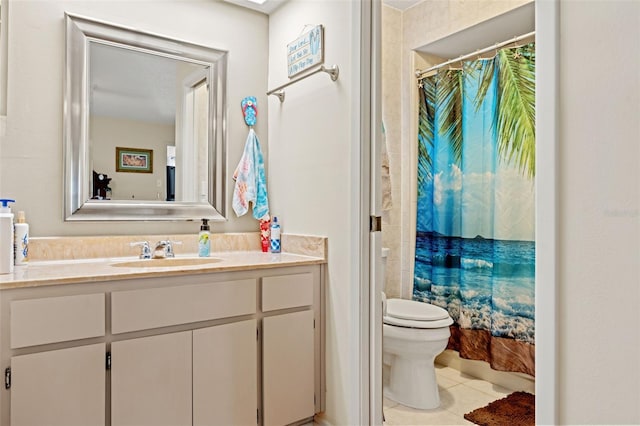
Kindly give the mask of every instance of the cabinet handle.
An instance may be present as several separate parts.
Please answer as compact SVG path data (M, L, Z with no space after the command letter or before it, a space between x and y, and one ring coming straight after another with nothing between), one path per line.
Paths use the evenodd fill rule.
M5 389L10 389L11 387L11 368L9 367L8 366L5 370Z

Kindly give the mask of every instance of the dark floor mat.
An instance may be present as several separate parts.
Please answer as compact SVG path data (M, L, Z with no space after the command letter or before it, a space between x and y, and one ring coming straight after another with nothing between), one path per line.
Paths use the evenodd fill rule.
M481 426L535 426L535 396L526 392L515 392L502 399L492 402L486 406L475 410L464 415L465 419Z

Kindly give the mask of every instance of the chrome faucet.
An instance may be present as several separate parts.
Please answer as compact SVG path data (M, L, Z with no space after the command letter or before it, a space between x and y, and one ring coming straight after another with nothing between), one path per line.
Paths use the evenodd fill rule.
M141 241L139 242L134 242L130 243L131 248L132 247L137 246L141 246L141 253L139 256L140 259L150 259L151 257L151 251L149 243L146 241Z
M181 242L173 242L169 240L162 240L157 242L155 248L153 252L153 258L157 259L160 258L171 258L175 257L173 249L173 244L181 244Z

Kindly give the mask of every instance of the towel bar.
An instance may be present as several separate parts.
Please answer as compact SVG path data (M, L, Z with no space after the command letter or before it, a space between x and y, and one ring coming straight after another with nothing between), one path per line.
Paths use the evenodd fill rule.
M278 87L267 92L267 95L273 95L279 98L280 102L284 102L285 94L283 89L306 78L319 72L324 72L330 75L332 81L337 81L339 74L339 69L337 65L332 65L334 66L328 68L323 65L313 71L298 78L290 81Z

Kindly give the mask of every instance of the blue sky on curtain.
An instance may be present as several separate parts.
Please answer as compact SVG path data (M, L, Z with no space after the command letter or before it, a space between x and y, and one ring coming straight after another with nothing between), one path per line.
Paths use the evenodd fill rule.
M501 49L493 59L463 62L462 69L442 71L421 81L420 88L418 143L418 193L414 299L446 307L455 321L449 347L459 351L463 357L488 361L494 369L535 374L535 332L534 309L535 257L534 227L535 125L535 52L533 43L522 47Z

